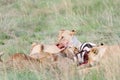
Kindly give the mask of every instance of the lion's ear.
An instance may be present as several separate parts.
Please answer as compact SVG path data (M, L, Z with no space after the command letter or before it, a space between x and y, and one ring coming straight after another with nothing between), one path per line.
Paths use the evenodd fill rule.
M75 35L76 31L75 30L71 30L70 36L71 35Z
M59 31L58 35L61 36L62 34L65 30L63 29Z
M62 31L66 31L63 29L59 30Z
M76 32L76 30L71 30L72 32Z
M105 43L100 43L101 46L105 45L103 44Z
M45 50L44 49L44 45L42 43L41 45L41 51Z
M59 34L61 34L66 30L63 29L59 31Z

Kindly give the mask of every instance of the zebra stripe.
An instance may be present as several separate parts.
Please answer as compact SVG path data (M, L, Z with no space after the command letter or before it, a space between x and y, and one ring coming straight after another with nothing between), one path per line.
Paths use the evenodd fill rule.
M97 45L95 44L90 42L87 42L83 43L80 47L80 51L85 50L89 51L89 49ZM87 48L86 49L86 47L87 47Z
M96 46L96 44L89 42L85 42L87 43L83 43L80 47L80 49L79 53L77 53L74 57L74 61L80 63L84 63L84 58L85 54L89 52L91 48L92 48Z

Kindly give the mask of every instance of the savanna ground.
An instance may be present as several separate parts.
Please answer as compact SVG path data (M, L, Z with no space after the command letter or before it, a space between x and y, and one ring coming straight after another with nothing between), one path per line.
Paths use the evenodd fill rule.
M6 54L2 57L5 61L6 60L8 56L17 52L19 52L29 54L31 44L34 42L44 43L48 44L52 44L56 42L57 36L58 31L62 29L67 29L71 30L74 29L77 31L76 35L78 39L82 42L88 41L93 42L98 44L102 42L108 45L119 44L120 42L120 1L118 0L0 0L0 51L2 51ZM61 73L64 71L59 71L59 69L54 70L53 72L50 70L43 70L39 72L26 70L18 71L20 70L4 70L4 71L0 73L0 80L119 80L119 76L120 72L119 70L120 66L120 61L119 63L118 59L114 58L112 63L104 69L104 65L103 68L98 70L94 69L89 73L85 75L79 75L76 70L74 71L72 75L69 75L69 70L67 74L68 75Z

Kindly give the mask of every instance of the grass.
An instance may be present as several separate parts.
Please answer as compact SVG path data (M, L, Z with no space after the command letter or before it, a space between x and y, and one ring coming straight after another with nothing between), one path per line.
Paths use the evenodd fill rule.
M33 42L45 43L50 44L55 42L56 40L57 34L60 29L67 29L71 30L73 29L77 30L77 34L76 34L78 38L81 42L89 41L91 42L98 43L98 44L102 42L109 45L118 44L120 43L120 13L120 7L119 9L120 1L118 0L0 0L0 51L4 51L5 53L6 54L2 57L6 60L8 56L17 52L21 52L24 53L29 54L30 47ZM38 73L37 75L35 72L27 71L20 71L22 72L16 71L12 71L10 72L8 71L5 76L3 72L3 74L0 79L1 80L44 80L57 80L57 78L49 72L46 74ZM65 77L65 74L61 74L61 78L62 77L64 76L64 80L80 80L78 79L85 80L109 80L109 78L104 76L104 71L103 73L101 69L99 73L95 71L94 71L84 77L83 74L81 77L76 75L78 73L76 73L71 76ZM116 77L115 76L114 80L118 80L120 78Z

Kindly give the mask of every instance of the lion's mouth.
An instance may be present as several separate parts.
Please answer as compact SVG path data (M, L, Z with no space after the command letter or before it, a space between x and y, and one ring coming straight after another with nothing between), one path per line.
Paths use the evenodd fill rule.
M66 48L68 45L68 41L62 41L64 42L60 42L55 45L60 49Z
M59 43L55 45L60 49L62 49L66 47L61 43L60 45Z

